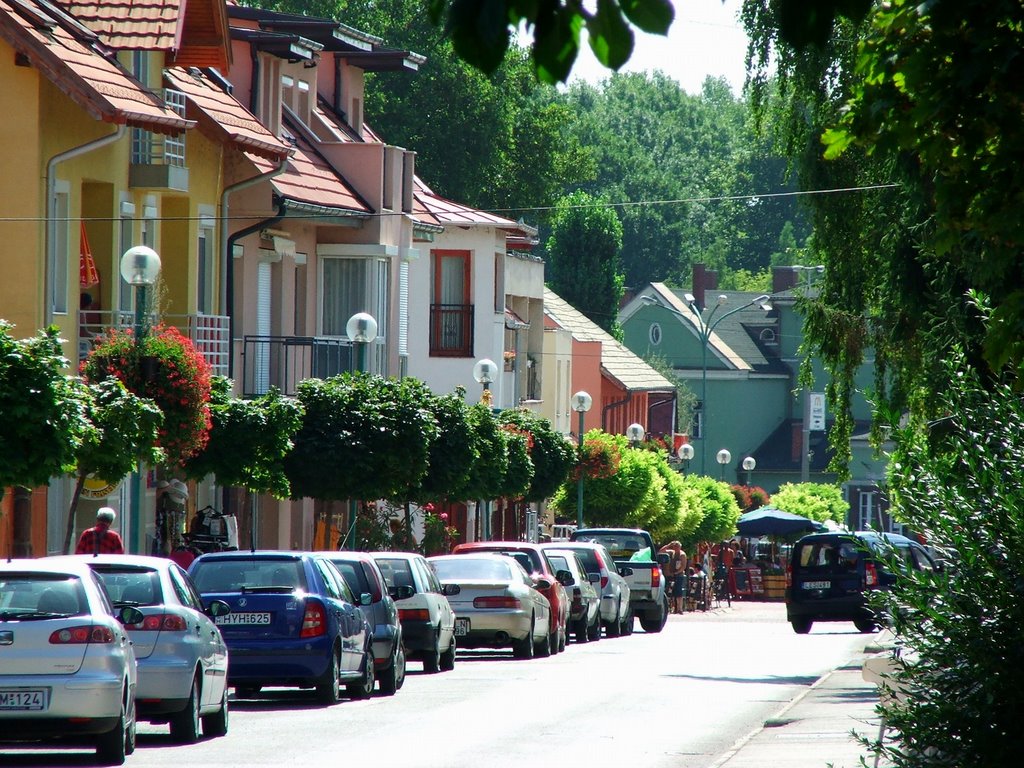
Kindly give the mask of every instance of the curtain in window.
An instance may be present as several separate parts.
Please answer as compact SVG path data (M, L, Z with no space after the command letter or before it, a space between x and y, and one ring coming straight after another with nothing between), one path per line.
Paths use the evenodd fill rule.
M364 259L324 258L323 263L323 314L322 333L327 336L346 337L346 325L349 318L354 314L361 311L369 311L367 304L367 285L368 263Z

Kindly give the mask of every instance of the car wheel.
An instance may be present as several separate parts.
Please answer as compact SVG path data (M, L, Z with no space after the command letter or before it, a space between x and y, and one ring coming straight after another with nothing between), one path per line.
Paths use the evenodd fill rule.
M590 626L586 623L586 618L585 616L575 623L574 634L574 639L577 644L587 643L590 638Z
M178 744L193 744L198 740L200 733L200 692L197 678L193 678L191 689L187 705L183 710L173 715L169 720L171 739Z
M801 618L799 619L792 619L790 622L795 633L800 634L808 634L813 624L813 620Z
M374 664L372 650L367 650L364 654L364 674L362 679L357 683L349 684L346 688L347 693L354 699L366 699L372 696L375 684L375 677Z
M640 623L645 632L652 633L661 632L665 625L667 620L667 606L661 604L657 612L640 616Z
M876 631L878 627L876 623L873 619L860 618L853 621L857 630L862 633L871 633Z
M590 641L596 642L600 640L602 626L599 611L595 618L593 625L587 628L587 636Z
M548 630L544 638L539 642L534 642L534 656L543 658L553 656L557 651L557 632L553 635L548 624Z
M380 694L388 696L393 695L398 691L400 677L404 675L404 670L400 668L400 663L404 663L404 656L401 649L401 643L398 642L391 657L391 662L387 668L381 671L378 677L379 688Z
M435 632L435 637L432 649L424 652L423 663L423 671L429 674L434 674L440 671L440 660L441 656L440 645L440 627Z
M136 705L133 699L130 709L130 716L127 725L125 743L125 754L130 755L135 752L137 744L137 716Z
M628 636L633 633L634 625L634 615L631 606L627 605L626 613L621 622L619 636Z
M451 639L448 649L441 655L440 662L440 669L443 671L450 671L454 669L456 656L456 641L454 635Z
M339 701L341 692L339 677L340 663L340 651L336 646L332 651L329 665L323 676L316 686L316 695L318 700L325 705L335 704Z
M532 658L534 654L534 619L531 617L531 624L529 630L524 638L520 640L513 641L512 649L514 658L527 660Z
M209 737L221 737L227 735L229 724L229 708L227 690L226 687L222 697L220 708L216 712L202 717L202 731L204 736Z
M121 712L114 727L108 732L100 735L96 742L96 753L97 759L102 765L113 766L123 765L126 757L126 745L128 737L127 718L123 704Z
M558 634L557 648L557 652L560 653L564 652L568 641L568 629L567 624L563 623L560 627Z

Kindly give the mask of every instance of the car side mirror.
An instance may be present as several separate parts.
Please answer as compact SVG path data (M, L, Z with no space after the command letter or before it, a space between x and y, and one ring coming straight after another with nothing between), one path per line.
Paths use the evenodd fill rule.
M670 560L669 554L665 553L659 553L657 556L657 562L663 566L668 564Z
M360 594L358 600L358 604L362 606L369 605L372 603L372 594L364 592Z
M600 583L601 579L601 574L598 572L589 572L588 575L588 581L593 584Z
M621 576L626 577L633 575L633 569L627 566L622 566L618 568L618 571Z
M222 600L215 599L210 601L205 608L204 613L213 618L220 616L226 615L232 611L228 603Z
M454 596L460 594L461 590L461 586L457 584L450 583L448 584L444 584L442 588L442 593L446 596Z
M555 575L558 582L567 587L572 586L576 583L571 572L567 570L558 570Z
M133 625L142 623L145 617L143 613L137 608L130 606L124 606L119 611L117 616L122 625Z
M538 577L534 579L534 585L537 590L542 591L549 589L552 585L552 582L547 579L543 577Z
M391 589L389 593L394 600L401 600L410 598L415 595L415 588L409 585L400 585Z

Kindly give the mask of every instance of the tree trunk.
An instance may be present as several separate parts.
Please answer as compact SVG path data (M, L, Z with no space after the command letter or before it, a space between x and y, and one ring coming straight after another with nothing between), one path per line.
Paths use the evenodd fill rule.
M84 486L85 474L80 472L77 479L75 488L70 505L66 527L63 549L63 554L71 554L72 543L74 531L77 508L81 493Z
M16 558L32 558L31 524L32 520L31 497L32 493L31 489L20 486L15 486L13 493L12 524L13 522L12 554Z

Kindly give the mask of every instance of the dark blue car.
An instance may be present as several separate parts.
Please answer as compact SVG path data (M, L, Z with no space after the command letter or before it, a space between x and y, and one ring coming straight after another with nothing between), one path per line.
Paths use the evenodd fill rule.
M227 602L232 611L216 619L229 651L228 682L242 699L254 696L265 686L314 688L322 703L338 702L343 684L352 698L370 697L375 683L372 632L342 576L323 554L279 551L242 551L204 554L193 562L188 572L205 601L217 599Z

